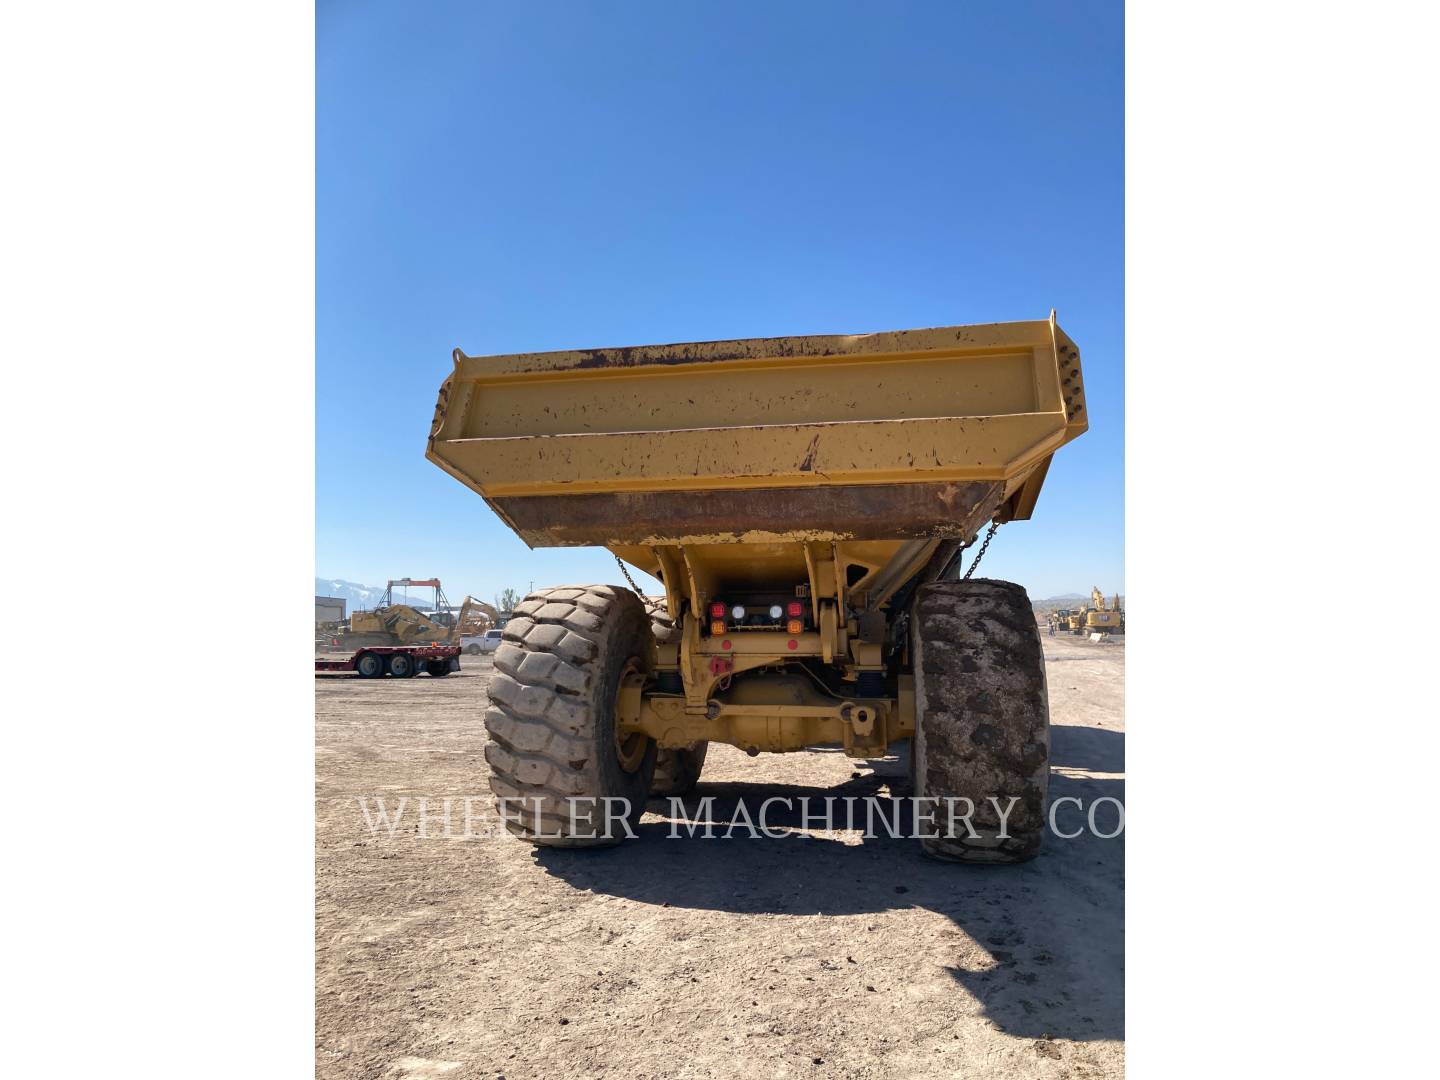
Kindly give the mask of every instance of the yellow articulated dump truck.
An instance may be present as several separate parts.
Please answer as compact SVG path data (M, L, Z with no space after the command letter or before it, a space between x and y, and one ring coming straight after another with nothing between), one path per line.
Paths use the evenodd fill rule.
M896 740L913 739L914 794L931 855L964 862L1017 862L1036 854L1044 825L1049 753L1048 706L1039 631L1024 589L1010 582L961 578L962 553L986 527L1031 517L1053 453L1087 429L1078 349L1051 316L1048 320L835 336L807 336L470 357L459 351L440 391L426 457L473 490L531 547L599 546L664 583L663 598L613 584L581 584L538 590L516 607L495 656L486 755L509 831L536 844L571 848L616 843L629 834L648 797L693 789L709 742L726 742L752 754L831 746L859 759L879 756Z

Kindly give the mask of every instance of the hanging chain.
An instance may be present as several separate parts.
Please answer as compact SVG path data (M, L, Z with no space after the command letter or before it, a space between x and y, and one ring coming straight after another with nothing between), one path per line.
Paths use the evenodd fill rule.
M984 556L988 547L1000 524L998 521L992 521L981 545L980 549L970 567L964 574L962 580L970 579Z
M618 556L615 556L622 573L632 590L643 600L646 596L634 581L624 563Z

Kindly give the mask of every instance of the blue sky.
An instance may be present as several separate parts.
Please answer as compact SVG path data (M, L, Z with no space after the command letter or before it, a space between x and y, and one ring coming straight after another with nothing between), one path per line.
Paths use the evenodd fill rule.
M1119 3L509 3L411 4L321 0L317 9L317 575L374 584L391 577L439 575L451 597L557 583L617 581L614 559L601 549L527 549L475 495L422 458L436 394L456 345L470 354L810 333L848 333L1045 317L1052 306L1082 351L1092 430L1057 454L1033 519L1002 527L984 561L985 574L1020 581L1035 595L1123 589L1123 9Z

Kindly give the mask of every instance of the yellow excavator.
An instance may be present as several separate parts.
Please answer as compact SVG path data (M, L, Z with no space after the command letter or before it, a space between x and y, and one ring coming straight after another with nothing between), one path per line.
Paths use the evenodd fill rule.
M458 644L463 636L481 634L498 623L500 614L495 607L468 595L457 612L446 600L438 579L403 579L390 580L381 604L371 611L357 611L351 615L348 630L340 635L338 643L341 648L360 648L368 646L395 646L421 644ZM429 587L435 590L434 610L428 614L409 604L394 602L393 589L397 587Z
M1091 605L1084 614L1084 632L1095 632L1123 633L1125 624L1124 613L1120 605L1120 596L1116 592L1112 605L1108 606L1105 598L1097 586L1092 588Z

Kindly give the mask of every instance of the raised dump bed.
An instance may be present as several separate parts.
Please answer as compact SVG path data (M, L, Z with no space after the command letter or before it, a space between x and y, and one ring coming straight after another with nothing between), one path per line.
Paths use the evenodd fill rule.
M477 357L454 351L455 369L440 391L427 457L478 492L531 546L622 545L727 541L884 539L969 536L1003 497L1011 517L1028 517L1051 453L1087 428L1077 349L1052 319L857 335L808 336Z
M931 641L953 613L1004 615L1010 626L1025 594L1015 586L956 581L959 552L985 525L1030 517L1054 451L1087 429L1078 348L1050 319L857 335L824 335L471 357L458 350L439 396L426 456L479 494L531 546L599 545L664 582L665 596L646 602L623 587L589 585L541 591L517 608L496 656L488 753L498 794L544 801L534 827L515 827L528 840L565 846L615 840L604 821L586 831L561 822L561 793L636 798L693 785L708 741L722 740L754 752L833 744L860 758L883 753L890 741L916 735L921 763L918 790L957 793L988 752L1006 757L1011 783L1033 811L1038 782L1015 771L1048 732L1034 616L1025 608L1029 639L1008 644L1040 694L1018 709L993 749L953 760L954 740L925 726L955 722L954 687L990 691L984 666L947 682L945 707L917 681L921 655L955 649L955 640ZM1019 845L968 846L950 837L926 849L955 858L1029 857L1039 834ZM540 817L559 831L546 837Z

